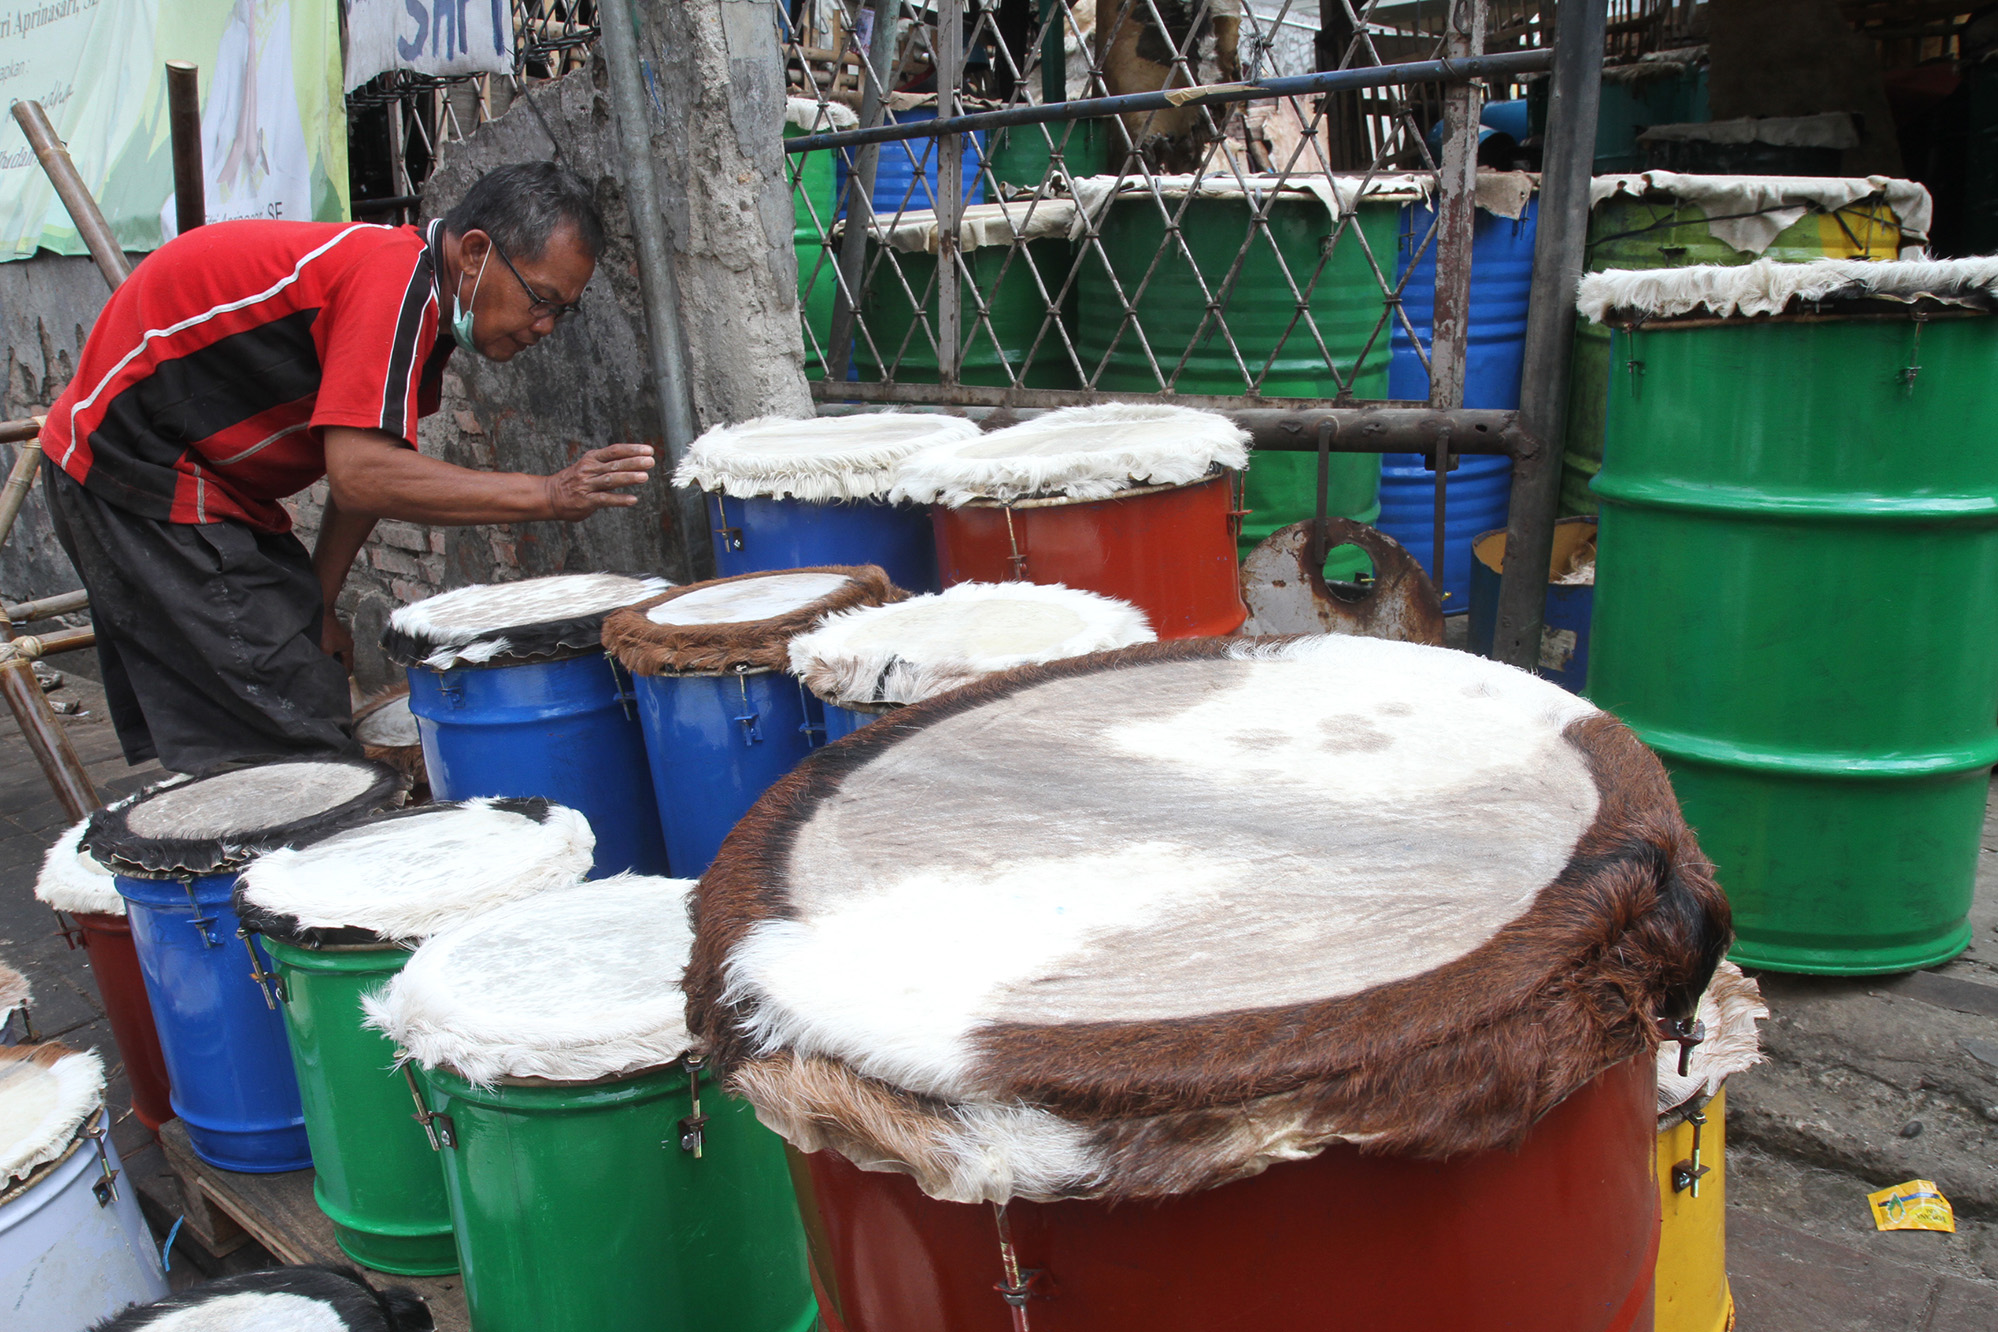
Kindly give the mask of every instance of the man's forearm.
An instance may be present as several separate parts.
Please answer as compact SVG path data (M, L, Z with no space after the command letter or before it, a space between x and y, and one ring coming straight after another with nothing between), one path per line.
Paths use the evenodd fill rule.
M325 606L330 609L336 602L342 586L359 551L371 533L377 520L373 514L354 512L344 507L337 498L330 496L325 505L313 554L314 569L319 581Z
M484 473L425 456L388 437L370 431L328 430L328 480L333 499L350 511L427 524L458 525L535 521L553 518L546 479L519 473Z

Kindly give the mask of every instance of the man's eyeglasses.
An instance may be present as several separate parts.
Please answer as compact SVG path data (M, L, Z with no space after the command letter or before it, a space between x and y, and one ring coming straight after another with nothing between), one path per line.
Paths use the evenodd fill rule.
M531 300L530 313L536 321L551 314L556 324L581 310L580 302L558 302L541 297L519 272L498 242L493 239L492 248L519 283Z

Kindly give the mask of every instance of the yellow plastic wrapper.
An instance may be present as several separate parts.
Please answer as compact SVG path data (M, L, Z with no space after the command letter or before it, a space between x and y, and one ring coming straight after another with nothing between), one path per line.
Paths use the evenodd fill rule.
M1920 1230L1955 1233L1953 1208L1932 1180L1916 1179L1870 1194L1868 1198L1877 1230Z

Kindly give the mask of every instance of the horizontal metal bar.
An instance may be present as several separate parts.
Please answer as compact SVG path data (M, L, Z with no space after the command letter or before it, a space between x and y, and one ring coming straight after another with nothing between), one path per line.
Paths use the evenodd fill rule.
M40 635L24 635L0 644L0 662L17 659L35 660L65 652L93 647L97 641L93 626Z
M1318 421L1330 418L1337 426L1328 450L1341 453L1430 452L1446 435L1451 453L1537 458L1542 445L1519 425L1514 411L1485 409L1434 410L1424 406L1370 405L1334 407L1245 407L1246 399L1174 397L1174 404L1210 406L1250 433L1253 450L1316 453ZM956 405L939 409L996 427L1039 416L1053 408ZM816 413L821 416L864 414L881 408L849 403L820 403ZM1157 396L1065 395L1090 397L1091 401L1162 401Z
M1485 56L1403 63L1189 88L1021 106L950 117L799 136L785 140L785 152L795 154L818 150L1045 123L1291 96L1309 96L1396 84L1451 83L1477 78L1510 78L1551 69L1553 52L1544 48Z
M946 386L932 384L816 381L809 386L822 414L834 414L826 408L844 402L866 405L1052 409L1110 402L1153 403L1193 407L1230 413L1243 409L1268 408L1289 411L1358 407L1357 403L1330 398L1272 397L1186 393L1170 394L1100 390L1049 390L966 385ZM1420 400L1369 401L1369 406L1426 408L1429 404Z
M40 433L46 418L37 416L16 420L0 421L0 443L12 443L36 438Z
M21 624L60 615L78 612L88 608L89 598L87 591L77 591L15 604L7 604L4 608L5 618L12 623Z

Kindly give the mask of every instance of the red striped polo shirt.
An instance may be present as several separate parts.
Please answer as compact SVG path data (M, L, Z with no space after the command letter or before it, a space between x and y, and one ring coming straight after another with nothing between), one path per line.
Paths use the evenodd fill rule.
M74 376L49 414L40 439L48 458L103 500L146 517L186 524L235 519L261 531L286 532L291 520L278 500L302 490L326 474L321 430L334 425L381 430L414 446L418 417L438 410L442 370L453 343L439 336L438 268L441 223L427 228L247 220L212 224L181 235L147 257L111 296L91 332Z

